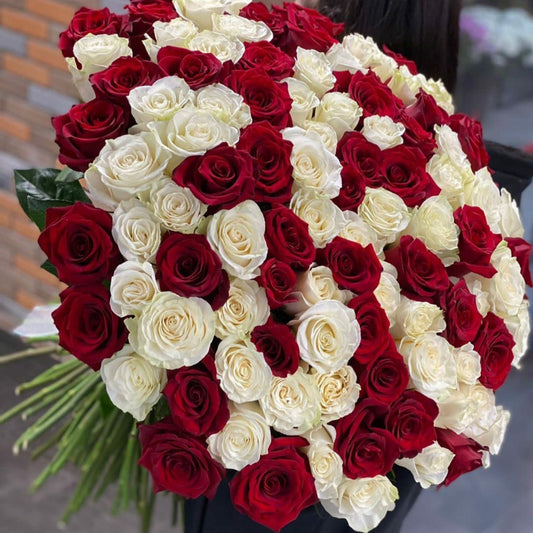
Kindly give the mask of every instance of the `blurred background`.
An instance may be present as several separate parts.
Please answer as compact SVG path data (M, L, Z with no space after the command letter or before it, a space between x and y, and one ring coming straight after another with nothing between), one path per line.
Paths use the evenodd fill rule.
M126 0L2 0L0 14L0 354L16 349L18 344L7 335L35 305L56 300L62 284L39 267L44 258L36 243L38 232L20 210L14 193L12 169L55 166L57 153L49 117L65 113L77 100L65 63L57 47L58 36L79 7L100 8L105 6L120 12ZM474 116L482 121L486 138L533 153L533 0L463 0L459 78L456 100L458 110ZM525 358L521 373L515 371L496 397L513 414L507 439L500 456L496 457L490 470L465 476L449 488L438 491L424 491L402 530L411 533L496 533L531 533L533 520L533 420L530 413L533 402L533 357ZM76 479L75 471L65 471L38 496L27 497L26 490L39 471L39 465L31 464L28 456L12 460L10 446L23 424L16 421L0 430L0 468L3 474L0 484L0 514L6 527L18 533L33 533L39 527L46 532L55 530L56 521ZM110 532L117 528L135 531L134 516L111 519L100 507L87 508L73 520L69 530L75 532ZM47 365L45 360L2 367L0 374L0 411L14 403L12 391L17 383L37 373ZM531 186L522 197L521 209L528 239L533 240L533 191ZM171 530L164 511L155 526L154 533Z

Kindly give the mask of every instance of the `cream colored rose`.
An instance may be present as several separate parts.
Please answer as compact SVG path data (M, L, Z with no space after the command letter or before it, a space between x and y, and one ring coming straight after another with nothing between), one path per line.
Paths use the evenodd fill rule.
M243 128L252 123L252 119L249 106L245 103L243 97L221 84L213 84L198 90L196 104L198 109L207 111L217 119L235 128L239 129Z
M484 167L475 172L473 181L467 183L464 195L465 204L473 206L480 207L484 212L491 230L495 233L500 233L500 219L501 221L500 210L501 202L500 195L500 191L498 187L494 182L492 176L487 167Z
M403 124L394 122L389 116L384 116L372 115L364 119L361 132L366 139L370 142L377 145L382 150L388 149L403 144L403 135L405 132L405 127Z
M320 100L315 93L305 82L294 78L287 78L282 81L287 84L289 94L292 100L291 117L295 126L303 127L305 121L311 118L314 110L319 104Z
M379 238L383 238L387 242L393 242L398 234L404 230L408 225L410 220L410 214L408 208L399 196L389 191L382 189L367 188L365 192L365 196L361 205L359 206L358 213L362 220L370 226L377 233Z
M516 202L511 195L506 189L501 189L500 193L501 197L501 201L499 209L500 213L500 229L503 238L510 237L524 237L524 228L520 218L519 210Z
M190 21L183 18L178 17L167 22L157 21L153 22L153 28L155 40L147 35L143 42L144 46L152 61L157 64L157 55L160 49L165 46L171 46L184 48L188 48L188 44L193 37L198 33L198 29L195 24Z
M384 269L380 277L380 281L378 287L375 289L374 294L381 306L385 311L389 320L390 326L393 327L396 323L396 313L401 301L400 287L396 276ZM383 265L386 262L382 262Z
M478 405L483 409L487 409L484 404L494 406L494 399L486 392L489 390L482 387L477 394L477 401L471 393L474 387L461 384L457 389L453 391L447 396L438 401L439 413L435 421L435 427L446 428L450 429L459 434L464 432L467 428L473 424L476 417L476 409Z
M267 423L277 431L287 435L301 435L312 429L320 422L320 397L318 388L312 378L299 368L295 373L284 378L274 377L271 382L269 392L260 401Z
M343 211L344 223L340 229L339 236L344 238L350 241L358 243L365 247L372 243L377 255L382 253L385 242L379 238L377 232L372 228L356 213L352 211Z
M505 319L505 324L515 341L515 345L513 349L514 358L512 363L515 368L520 368L520 359L526 354L528 347L528 343L531 327L529 315L529 301L524 298L517 315L513 317L509 317Z
M355 312L337 300L324 300L314 305L300 315L291 324L297 327L296 338L300 351L301 358L319 371L324 372L337 371L349 361L361 342L361 335L360 328L355 316Z
M189 49L212 54L222 63L229 61L236 63L242 58L245 48L242 42L236 38L231 37L214 31L207 30L203 30L191 39L188 45Z
M319 135L312 131L307 132L299 127L283 129L283 138L293 144L291 155L291 163L293 167L293 177L297 186L315 193L318 197L335 198L339 193L342 183L341 174L342 166L336 156L327 150Z
M334 87L336 80L331 67L327 59L325 54L314 50L309 50L298 47L296 61L294 69L294 77L299 80L304 81L309 87L320 98L326 93Z
M133 350L155 366L170 369L176 369L186 366L192 366L201 361L208 352L215 333L215 317L210 305L203 299L193 297L187 298L180 297L170 292L162 292L155 295L152 301L142 312L138 318L126 319L126 325L130 333L129 340Z
M127 200L149 189L153 181L162 176L169 158L161 149L152 133L143 132L136 135L125 135L113 140L107 140L105 145L96 159L89 167L85 174L85 179L92 202L96 207L110 211L114 210L121 200Z
M432 485L438 485L443 482L447 475L449 466L455 455L449 450L441 446L435 442L424 449L412 459L406 458L396 460L396 464L407 469L412 473L414 480L422 486L425 490Z
M436 125L435 128L435 139L437 143L437 154L446 156L457 165L461 167L464 163L469 164L467 157L463 150L457 133L447 125L440 126Z
M267 454L271 441L271 431L258 405L254 403L238 404L230 403L230 417L223 429L207 438L208 450L212 457L226 468L239 471L246 466L257 462L261 455Z
M221 260L224 268L230 274L243 279L253 279L259 275L261 266L267 257L268 249L264 236L265 230L265 222L262 212L255 202L248 200L229 210L222 210L218 212L210 219L207 230L207 239Z
M164 369L155 367L143 358L134 352L130 346L126 346L111 358L103 360L100 371L108 395L113 404L122 411L130 414L138 421L144 420L153 407L159 400L167 381L167 375Z
M179 15L192 21L202 29L212 27L212 15L226 13L237 15L242 8L249 4L253 0L173 0L174 6Z
M256 21L236 15L220 14L212 14L213 31L224 34L237 39L243 42L248 42L271 41L273 37L273 33L265 23L260 21Z
M340 43L335 43L326 53L326 57L331 67L334 72L343 71L348 71L352 74L354 74L358 71L362 71L366 73L367 69L364 68L361 62Z
M488 279L473 273L469 273L464 276L464 279L470 292L476 297L476 306L481 315L485 317L491 308L489 301L489 295L487 291L487 280Z
M339 140L347 132L355 129L363 112L358 103L347 94L338 92L330 92L323 96L315 114L315 120L328 123L334 128Z
M314 132L318 134L327 150L335 155L336 151L338 142L338 138L336 133L332 126L324 122L318 122L314 120L305 120L303 124L303 129L307 132Z
M468 385L475 385L481 374L481 362L479 353L475 351L472 344L468 343L459 348L454 348L454 354L457 370L458 382Z
M111 279L110 286L110 305L113 312L117 315L123 317L138 314L151 302L155 295L159 292L159 288L155 278L155 274L153 266L147 262L141 263L134 261L126 261L118 266L115 270Z
M243 338L250 334L255 327L259 325L263 325L268 320L269 314L269 307L266 295L265 290L252 280L247 281L235 278L231 280L228 299L221 308L216 311L216 333L218 337L222 339L229 335L234 335Z
M392 511L399 496L397 489L386 476L378 475L371 478L364 478L352 479L344 477L338 488L338 497L333 499L325 499L320 501L328 513L337 518L345 519L353 530L366 533L375 528L383 519L388 511Z
M323 421L328 422L340 419L352 412L359 398L361 388L357 381L357 377L352 367L345 365L336 371L328 372L312 372L312 376L318 387L321 399L320 403Z
M269 391L272 373L261 352L259 352L249 338L241 338L231 335L224 338L218 346L215 356L215 362L221 387L231 400L238 403L251 402L263 398Z
M148 207L166 230L187 234L195 233L207 210L208 206L196 198L190 189L179 186L170 179L165 177L155 182L150 190Z
M400 67L393 70L392 77L388 80L387 84L395 96L401 99L404 105L408 106L412 104L416 101L416 94L420 88L420 84L416 77L412 75L406 65L401 65Z
M370 67L375 61L375 59L381 52L374 40L370 37L364 37L359 34L351 34L346 36L345 36L342 42L342 46L364 67Z
M505 437L507 427L511 417L510 412L506 410L501 406L496 406L494 410L490 413L490 417L485 424L473 427L466 431L465 434L476 440L480 444L489 448L489 452L494 455L499 453Z
M434 97L438 105L444 109L449 114L454 114L454 108L453 98L446 88L442 80L435 80L431 78L426 78L422 73L418 73L416 76L419 81L422 88L425 92Z
M396 314L396 326L390 330L395 339L400 339L406 336L414 338L426 333L440 333L446 328L446 324L443 311L436 305L426 302L415 301L403 296L402 295L400 304L397 309Z

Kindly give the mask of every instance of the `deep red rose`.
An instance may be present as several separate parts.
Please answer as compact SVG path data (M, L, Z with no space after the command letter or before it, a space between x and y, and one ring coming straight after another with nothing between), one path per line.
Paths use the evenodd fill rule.
M102 285L71 286L60 293L61 305L52 314L54 322L59 332L59 345L83 362L95 370L99 370L102 360L110 357L123 347L129 335L122 319L117 316L112 312L109 303L111 293Z
M115 34L121 37L127 37L130 26L127 16L119 15L110 12L109 8L104 8L99 10L95 10L81 7L74 15L67 29L60 33L59 42L59 47L64 57L73 57L73 47L75 43L87 34L100 35L104 34L113 35Z
M481 375L479 380L484 386L494 390L498 389L505 381L511 369L511 365L514 357L513 353L513 349L515 342L511 334L502 319L493 313L489 312L483 320L477 336L474 342L474 349L480 354L481 360Z
M277 309L292 300L289 297L296 283L297 279L296 274L288 264L273 258L266 261L261 267L261 275L257 280L260 285L265 288L266 293L269 305L271 309Z
M460 228L459 243L459 253L460 261L448 268L450 275L461 276L469 272L474 272L482 276L491 277L496 273L496 269L491 265L490 261L492 254L502 238L500 234L495 234L491 231L486 219L485 213L481 208L472 206L465 205L454 212L454 216L455 224Z
M332 91L339 92L348 93L350 84L352 77L352 72L345 70L347 71L334 71L333 73L336 79L335 84Z
M142 33L143 35L151 28L153 23L157 21L168 22L179 16L173 4L172 0L131 0L125 7L129 13L130 20L134 23L134 33L138 34Z
M292 100L289 94L287 84L274 81L262 68L253 68L248 70L234 70L226 80L225 83L229 88L241 95L250 108L251 114L254 121L259 121L266 120L273 126L280 129L292 126L292 120L290 114L292 106Z
M450 116L448 122L451 129L457 133L461 146L471 165L474 172L489 165L489 156L483 142L483 138L482 127L480 122L465 115L459 113Z
M173 46L165 46L160 49L157 56L160 68L169 76L175 75L185 80L192 90L196 90L221 81L224 76L227 75L227 69L223 63L211 53L206 53Z
M138 464L149 470L152 477L155 493L166 490L187 498L197 498L201 496L205 496L210 499L214 497L219 484L225 474L224 468L212 459L203 440L180 431L168 418L151 425L139 425L139 435L142 451Z
M156 256L157 274L161 290L173 292L184 297L199 297L208 301L214 310L220 308L227 300L229 293L229 278L227 274L222 268L222 264L218 256L212 249L205 236L196 234L185 234L168 232L163 238Z
M208 354L201 362L191 367L183 367L176 371L168 372L168 382L164 390L173 421L179 429L191 435L206 437L222 430L230 417L227 397L220 387L212 354Z
M97 156L107 140L116 138L126 133L130 119L121 106L103 99L95 99L86 103L74 105L68 113L52 118L52 124L56 132L55 142L59 146L60 152L58 158L60 163L67 165L72 169L81 172L85 172L90 164Z
M270 256L275 258L290 265L293 270L300 271L307 270L315 258L316 251L308 231L308 225L288 208L282 205L276 205L264 214L266 225L265 238L268 248Z
M121 105L129 109L129 105L127 97L132 89L141 86L151 85L160 78L164 77L164 73L159 66L151 61L141 59L133 57L120 57L113 62L109 67L102 71L91 75L90 81L95 91L96 95Z
M254 199L258 202L281 203L290 201L293 181L292 174L293 169L291 163L292 143L284 139L279 131L265 121L253 123L242 131L237 148L248 153L253 158L254 176L256 181Z
M390 49L387 45L383 45L383 50L385 54L394 59L399 66L405 65L408 69L411 74L414 75L418 74L418 70L415 62L406 58L406 57L401 54L395 52Z
M410 390L404 392L391 406L388 414L386 418L386 427L396 438L399 441L401 457L405 457L412 458L436 440L436 434L434 422L439 412L437 404L433 400L414 390Z
M378 76L370 69L365 75L362 71L356 72L352 77L349 88L349 94L363 109L364 116L366 117L371 115L388 116L394 120L399 117L400 113L404 108L403 102L393 94L390 88L380 80Z
M121 254L111 235L112 225L112 218L107 212L84 203L78 202L68 207L53 207L46 210L46 225L38 240L39 245L52 264L56 267L60 281L72 285L82 285L100 283L110 279L114 270L122 260Z
M476 298L469 290L464 279L462 279L456 284L450 286L447 292L444 304L445 315L447 327L444 334L449 343L456 347L460 347L470 342L473 342L477 335L482 321L482 316L477 309Z
M274 36L272 42L275 46L279 46L286 39L287 29L284 19L279 12L271 12L267 6L263 3L254 1L246 6L241 10L240 15L250 20L264 22L271 30Z
M365 247L358 243L350 241L341 237L336 237L333 241L320 251L320 262L330 268L334 279L342 289L350 290L358 294L369 292L373 292L378 285L383 268L376 254L373 246L369 245Z
M246 151L232 148L227 143L223 143L211 149L201 156L191 156L185 159L173 172L173 179L178 185L189 188L200 201L219 210L223 208L228 209L245 200L253 197L255 185L253 159Z
M243 468L230 483L231 500L238 511L248 516L253 520L273 530L279 532L282 527L296 519L302 510L316 503L317 499L313 477L310 471L307 459L297 451L297 447L307 445L306 440L296 437L288 437L273 440L268 453L260 458L258 462Z
M395 437L387 430L383 428L383 422L388 410L387 406L371 398L367 398L359 402L352 413L338 421L336 428L336 438L334 444L334 449L340 456L343 462L343 470L345 475L353 479L361 477L373 477L377 475L385 475L390 472L395 461L399 456L399 445Z
M520 265L522 275L527 285L533 288L533 283L530 270L530 258L532 249L532 245L523 239L519 238L507 237L505 239L512 254L516 258Z
M362 175L350 166L344 166L341 172L342 186L338 196L333 199L333 202L341 209L356 212L358 208L365 198L366 184Z
M389 332L390 323L386 313L372 292L367 292L353 298L347 305L355 311L357 322L359 323L361 334L361 342L354 355L355 360L359 363L366 364L372 361L377 355L382 354L391 343L392 338Z
M258 351L262 352L265 360L272 370L273 375L283 378L296 372L299 366L300 355L299 348L294 336L289 327L284 324L277 323L270 317L265 325L255 327L251 335L251 339Z
M432 157L437 146L434 133L433 131L426 131L416 119L404 112L402 114L401 121L405 127L405 131L403 135L403 144L407 147L417 148L422 151L427 161Z
M438 443L454 453L454 457L448 469L448 473L443 483L444 486L448 486L459 477L464 474L483 466L483 452L484 448L474 440L458 434L449 429L436 428Z
M427 131L433 132L435 124L441 125L447 122L448 118L448 114L440 107L439 107L434 98L422 90L419 90L414 104L412 104L405 109L405 113L413 118Z
M268 41L245 43L245 51L243 56L234 67L237 69L247 70L251 68L259 67L264 69L273 80L280 81L288 77L292 76L295 62L295 59L282 51Z
M381 172L384 178L384 182L383 187L401 197L406 205L411 208L420 206L427 198L440 194L440 189L432 178L426 171L426 165L427 161L422 151L417 148L412 148L400 145L383 151L382 155Z
M437 256L428 250L424 243L419 239L415 239L411 236L402 236L399 245L385 252L386 260L395 266L398 272L398 281L404 293L412 299L420 301L426 301L430 302L437 301L440 294L448 288L450 282L445 267Z

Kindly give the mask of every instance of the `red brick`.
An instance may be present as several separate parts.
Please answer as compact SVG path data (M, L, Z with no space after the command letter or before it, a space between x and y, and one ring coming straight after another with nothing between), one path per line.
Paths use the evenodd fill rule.
M30 139L31 135L31 130L28 125L12 116L5 113L0 113L0 130L19 139L26 141Z
M41 283L55 288L57 278L51 274L40 267L40 265L24 256L20 254L16 254L14 260L14 264L16 268L34 278Z
M39 38L46 38L48 35L48 25L42 18L17 10L6 7L1 9L0 25L1 25L21 33Z
M57 46L53 46L37 40L30 40L27 44L27 51L28 57L56 69L68 72L68 66L63 56Z
M50 84L50 73L46 68L30 60L24 59L9 53L4 53L4 66L5 70L12 73L25 78L42 85L47 86Z
M26 0L25 3L26 10L51 20L67 25L69 24L75 11L74 7L67 4L51 0Z

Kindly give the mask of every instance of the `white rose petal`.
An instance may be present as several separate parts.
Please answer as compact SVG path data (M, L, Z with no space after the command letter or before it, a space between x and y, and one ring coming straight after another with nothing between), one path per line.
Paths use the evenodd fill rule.
M313 120L305 120L303 123L303 128L307 132L311 131L318 134L327 150L333 154L335 154L337 148L338 138L336 133L332 126L324 122L320 122Z
M454 354L457 370L457 374L459 382L469 385L475 385L481 374L481 361L479 353L475 351L472 343L467 344L454 350Z
M351 98L348 94L337 92L331 92L324 95L315 113L315 120L325 122L331 125L334 129L339 139L347 132L355 129L363 112L358 103Z
M334 74L325 54L314 50L308 50L298 47L296 61L294 69L294 77L299 80L304 81L316 94L320 98L327 92L333 88L336 82Z
M375 59L381 52L374 40L370 37L364 37L359 34L352 34L344 37L342 44L343 48L351 54L363 67L367 67L371 66Z
M499 188L495 183L490 172L486 166L474 173L474 180L467 183L464 196L465 202L468 205L479 207L484 211L488 223L491 229L494 233L500 233L500 222L501 218L500 211L501 201Z
M395 96L401 99L404 105L408 106L416 102L416 94L420 88L420 84L417 78L411 74L407 66L406 65L402 65L393 71L392 76L388 81L387 84Z
M352 74L354 74L358 71L366 71L361 62L340 43L335 43L326 53L326 57L331 67L334 72L343 71L348 71Z
M403 296L402 295L400 304L397 309L396 314L396 326L392 328L391 332L395 338L400 339L405 336L415 338L426 333L440 333L446 328L446 324L443 311L436 305L426 302L415 301Z
M421 88L427 93L435 98L436 103L441 107L449 114L454 114L454 107L453 98L446 88L444 84L441 80L435 80L431 78L426 78L422 73L418 73L416 76L420 83Z
M385 311L389 320L391 328L396 324L396 311L400 304L401 300L400 287L396 277L389 272L383 271L380 277L380 281L378 287L375 289L374 294L381 306Z
M264 22L251 20L240 16L226 14L222 15L216 13L212 15L212 25L214 31L236 38L243 42L248 42L271 41L273 37L273 33L270 29Z
M340 229L339 236L344 238L350 241L358 243L365 247L372 243L377 255L382 253L385 242L379 239L377 232L371 227L356 213L352 211L343 211L344 223Z
M526 354L528 347L528 343L531 327L529 312L529 301L524 299L516 316L506 318L505 321L506 326L513 337L515 341L515 345L513 349L514 358L512 363L515 368L520 368L520 359Z
M487 287L486 278L473 273L468 273L463 278L467 285L468 289L476 298L476 306L481 315L485 317L490 310L489 296Z
M174 7L180 16L190 20L202 28L212 28L212 15L217 14L228 13L236 15L243 8L253 0L173 0Z
M510 237L524 237L524 228L520 218L520 215L516 201L512 197L510 193L505 189L501 189L500 193L501 197L501 201L499 209L500 211L500 228L503 238Z
M236 38L228 36L218 32L207 30L203 30L193 37L188 44L189 49L212 54L222 63L229 61L236 63L241 59L245 52L245 48L242 42Z
M363 127L361 132L368 141L376 145L382 150L388 149L403 144L403 135L405 132L405 127L403 124L394 122L389 116L383 116L373 115L365 118L363 122Z
M252 119L249 106L245 103L243 97L221 84L213 84L198 90L196 94L196 105L198 109L207 111L219 120L237 129L241 129L252 123Z
M299 80L292 78L287 78L282 81L287 84L289 94L292 100L291 117L295 126L303 127L304 122L312 117L313 111L319 104L320 100L317 96L304 81Z
M162 47L169 46L188 48L188 44L193 37L198 33L198 29L194 23L183 18L178 17L167 22L157 21L153 22L153 29L155 37L155 42L151 37L147 35L143 42L146 50L153 62L157 64L157 54Z

